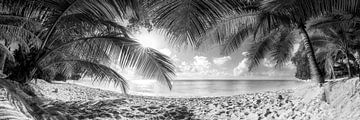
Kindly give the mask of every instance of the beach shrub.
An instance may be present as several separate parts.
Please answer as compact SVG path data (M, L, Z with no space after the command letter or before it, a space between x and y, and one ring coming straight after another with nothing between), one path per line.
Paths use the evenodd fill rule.
M296 70L295 77L302 80L307 80L311 79L311 75L307 56L302 53L304 52L299 51L297 52L296 52L294 57L291 58L292 63L296 66Z
M74 74L76 75L72 75L70 79L73 80L78 80L82 77L81 76L80 74Z
M54 78L54 80L59 81L66 81L68 79L67 76L61 73L57 73Z
M55 71L51 69L45 69L40 71L42 72L40 74L39 72L39 77L37 78L41 79L46 80L44 81L51 82L53 79L54 81L55 75Z

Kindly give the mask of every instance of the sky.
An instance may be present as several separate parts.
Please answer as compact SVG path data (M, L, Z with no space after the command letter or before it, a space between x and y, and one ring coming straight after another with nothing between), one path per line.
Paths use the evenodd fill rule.
M176 75L175 79L274 79L294 79L295 67L290 61L286 66L282 68L274 68L274 64L271 60L267 59L263 60L260 65L250 72L249 73L248 68L246 54L246 43L237 51L227 56L220 55L220 48L218 45L214 45L205 47L195 50L190 47L184 48L176 48L168 45L166 37L156 30L149 32L145 29L141 29L138 33L132 35L145 47L153 48L170 57L176 67ZM120 72L126 72L127 75L125 77L131 78L135 76L132 71L127 69Z

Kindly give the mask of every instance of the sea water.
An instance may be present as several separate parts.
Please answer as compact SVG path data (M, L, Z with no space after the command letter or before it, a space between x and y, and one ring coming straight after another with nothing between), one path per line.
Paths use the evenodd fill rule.
M152 80L133 80L129 81L129 93L135 95L157 96L176 97L198 97L221 96L227 96L258 92L273 91L285 89L290 89L298 87L302 85L306 84L306 82L295 80L229 80L223 79L225 80L172 80L172 88L170 91L169 87L156 81ZM119 92L121 92L121 88L110 83L101 83L93 82L88 79L85 79L77 81L69 81L72 83L90 87L97 88Z

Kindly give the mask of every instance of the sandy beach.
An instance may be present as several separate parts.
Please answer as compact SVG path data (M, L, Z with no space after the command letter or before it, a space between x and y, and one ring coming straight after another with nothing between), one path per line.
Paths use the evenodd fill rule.
M96 119L101 120L106 119L110 120L121 119L166 119L170 120L177 119L196 119L200 120L205 119L222 119L267 120L286 120L290 119L299 120L319 120L333 117L329 111L329 105L320 101L316 96L311 99L306 100L300 96L293 90L287 90L257 93L237 95L236 96L220 97L188 98L170 98L162 97L140 96L125 96L115 92L102 90L66 83L61 83L51 84L40 81L38 83L42 94L50 100L44 107L51 107L63 112L68 115L72 116L76 119Z

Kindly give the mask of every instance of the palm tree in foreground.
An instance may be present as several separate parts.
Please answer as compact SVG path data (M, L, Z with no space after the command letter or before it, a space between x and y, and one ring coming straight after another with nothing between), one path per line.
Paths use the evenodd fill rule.
M123 19L137 16L137 1L131 0L105 0L101 1L93 0L2 0L0 3L0 30L2 31L1 40L11 41L11 44L17 44L19 47L14 47L15 51L1 52L12 56L7 58L14 58L16 62L11 62L7 61L7 66L4 72L8 77L0 80L0 86L7 90L8 98L19 109L25 113L29 112L31 116L37 119L44 119L47 117L60 117L48 114L50 108L41 108L42 101L29 85L33 80L42 78L49 70L69 76L77 69L84 76L92 77L94 81L105 82L112 82L116 85L122 88L124 93L126 93L127 84L126 79L109 67L110 63L115 62L123 68L129 67L135 68L138 73L149 79L156 79L161 82L167 84L171 90L171 85L170 81L174 74L174 67L168 57L151 48L144 48L136 41L129 37L127 29L117 23Z

